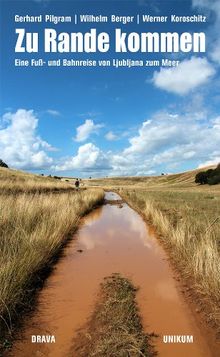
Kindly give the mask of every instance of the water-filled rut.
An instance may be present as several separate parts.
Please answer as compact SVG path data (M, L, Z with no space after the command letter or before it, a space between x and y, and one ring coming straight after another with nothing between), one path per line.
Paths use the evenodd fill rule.
M18 357L42 356L57 357L68 357L72 347L72 338L76 336L77 330L85 324L93 309L100 283L104 277L116 272L130 278L135 286L140 286L137 297L144 328L148 332L154 332L160 336L155 341L157 350L162 357L183 357L187 356L200 357L208 357L213 355L210 351L205 337L200 330L190 310L178 288L168 261L166 255L155 237L154 233L138 214L125 203L121 204L108 204L96 209L83 219L81 227L65 249L62 257L56 265L53 271L39 295L36 311L30 319L25 323L25 327L19 339L15 344L10 355ZM163 335L192 335L194 343L182 343L168 344L163 342ZM31 343L31 335L54 335L57 343ZM121 198L113 193L106 193L106 199L117 200Z

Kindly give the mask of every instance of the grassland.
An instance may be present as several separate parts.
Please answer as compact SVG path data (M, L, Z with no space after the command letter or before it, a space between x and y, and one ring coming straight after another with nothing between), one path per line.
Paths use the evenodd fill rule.
M33 193L40 192L38 193L46 192L44 193L59 191L59 192L63 191L64 192L71 191L73 187L70 180L70 184L65 181L61 181L50 177L43 177L39 175L34 175L20 171L14 170L5 169L0 167L0 191L2 195L2 193L9 194L13 195L19 193Z
M158 176L148 176L126 177L111 177L99 179L100 178L94 179L83 180L86 186L90 186L105 187L106 189L119 188L125 188L146 189L150 191L160 190L165 191L165 190L180 191L188 191L196 192L194 191L205 192L220 192L220 185L208 186L210 185L199 185L195 184L195 174L205 169L197 170L190 171L177 174L164 175ZM214 166L210 166L209 168L214 168Z
M143 331L135 298L136 293L136 289L129 280L115 273L111 276L106 278L101 285L101 289L95 309L88 323L74 340L74 351L71 351L70 355L94 357L113 356L126 356L137 357L142 356L149 357L155 355L151 343L152 336L146 335Z
M99 189L88 189L77 192L71 184L64 183L54 179L46 178L6 169L0 169L0 288L0 336L1 338L6 330L11 331L12 322L17 312L19 306L28 304L27 298L35 289L34 283L40 271L51 264L53 259L64 243L73 233L77 228L81 217L89 211L96 205L103 200L103 190Z
M168 250L173 262L180 272L182 276L183 281L188 283L192 289L192 293L197 302L199 309L205 312L206 319L217 328L218 334L220 331L220 185L211 186L205 185L196 185L193 180L198 170L181 174L156 177L112 178L108 178L101 180L89 180L87 184L115 190L119 192L127 202L137 210L145 217L147 221L154 225L160 238L164 245Z

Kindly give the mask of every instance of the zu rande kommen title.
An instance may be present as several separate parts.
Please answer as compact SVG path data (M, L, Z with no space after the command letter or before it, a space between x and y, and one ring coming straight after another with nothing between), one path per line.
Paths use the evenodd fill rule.
M86 32L59 32L52 28L45 28L43 33L33 32L28 32L23 28L18 28L14 30L16 35L15 48L15 53L38 53L41 47L45 53L97 53L95 52L107 53L110 49L117 53L135 53L139 52L144 53L165 53L182 52L186 53L191 52L197 53L206 51L206 37L204 32L195 32L191 33L187 32L180 33L176 32L125 32L118 28L115 29L113 35L106 32L100 32L93 28Z

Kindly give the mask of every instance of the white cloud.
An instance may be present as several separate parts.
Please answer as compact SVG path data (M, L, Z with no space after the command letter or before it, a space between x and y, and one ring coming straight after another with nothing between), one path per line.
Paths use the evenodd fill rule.
M211 53L210 52L210 56L212 60L220 65L220 40L216 40Z
M41 3L47 3L51 1L49 0L33 0L34 2Z
M153 75L153 82L155 86L166 91L180 95L185 95L199 86L203 85L208 82L211 77L215 74L215 68L210 64L206 58L192 57L191 59L187 59L181 62L179 66L167 69L161 67L160 71L155 71Z
M213 24L213 21L206 32L208 39L207 43L209 43L210 47L208 48L207 55L215 62L219 65L220 65L220 42L219 38L220 16L220 1L218 0L192 0L192 4L194 8L202 9L204 14L206 14L209 19L211 16L210 12L214 12L215 16L215 20Z
M84 173L92 172L98 175L145 175L163 172L170 172L174 170L182 170L182 167L189 165L196 167L201 163L217 160L220 155L220 149L217 149L220 141L220 118L218 117L208 121L203 118L200 121L196 111L189 111L182 114L160 111L141 124L137 134L132 136L129 140L129 145L121 151L115 152L105 152L91 142L80 146L76 155L65 159L61 164L53 168L58 171L67 171L73 170L80 171L81 175Z
M198 164L197 163L220 158L220 148L216 150L219 146L220 138L220 120L218 117L208 122L199 121L197 117L197 113L188 113L184 115L173 116L168 113L160 111L149 120L142 123L137 135L133 136L129 141L130 145L121 152L111 156L109 159L113 168L112 173L118 175L122 174L131 175L145 175L151 172L155 172L159 173L163 171L169 172L175 167L176 169L181 168L183 164L191 162L193 166Z
M90 119L86 119L88 120L85 120L85 123L76 128L76 134L75 141L80 142L82 142L86 140L90 137L91 134L95 133L97 134L99 130L99 129L103 127L103 124L94 124L94 121Z
M218 165L220 162L220 154L219 156L211 159L202 163L197 167L200 168L201 168L213 165Z
M81 172L90 171L100 171L105 170L110 168L107 156L108 155L103 152L98 147L91 143L87 143L79 147L78 151L76 156L68 158L62 163L59 165L57 165L53 168L57 171L74 170L80 170Z
M9 166L24 169L40 169L45 168L51 165L53 160L47 155L45 151L51 151L55 149L40 137L36 134L38 123L38 119L32 110L19 109L16 113L7 112L0 120L0 149L1 157Z
M215 117L209 120L206 118L210 116L205 111L200 120L195 108L190 111L189 108L184 113L160 111L141 124L138 131L128 140L129 144L124 149L117 152L105 152L91 142L80 146L77 152L74 156L61 159L55 164L47 152L53 150L50 144L43 140L37 134L38 119L32 110L19 109L16 113L8 113L4 115L0 122L0 146L1 158L10 166L25 169L37 169L48 168L58 171L79 171L81 175L91 172L95 175L144 175L165 172L170 172L174 170L182 170L182 167L204 165L219 162L220 154L219 141L220 143L220 117ZM203 111L202 105L198 110Z
M202 8L204 9L205 8L209 11L214 11L216 13L217 19L217 20L220 19L220 4L219 0L192 0L192 3L193 7Z
M49 109L48 108L47 113L53 116L60 116L61 115L59 111L51 109Z
M118 136L111 131L109 131L105 136L105 138L109 141L114 141L118 139Z

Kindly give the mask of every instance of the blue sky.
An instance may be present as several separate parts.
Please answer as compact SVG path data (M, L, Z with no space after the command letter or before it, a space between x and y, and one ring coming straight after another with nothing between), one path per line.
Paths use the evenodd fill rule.
M220 161L220 78L219 74L220 56L220 42L218 38L218 30L220 23L220 4L218 0L154 1L53 1L45 0L21 1L1 1L1 20L4 30L1 36L1 46L2 60L1 64L0 143L0 157L11 167L35 172L77 176L144 175L177 172ZM207 39L207 53L193 54L115 54L113 48L106 54L42 54L15 54L14 49L16 40L15 28L25 27L27 31L37 31L41 34L45 26L68 32L87 31L92 28L112 34L116 26L111 23L97 24L52 24L15 24L14 19L15 14L24 15L54 14L59 16L72 14L133 15L139 14L164 15L176 14L181 15L201 14L207 16L207 23L195 24L133 24L117 26L127 32L168 32L205 32ZM94 59L109 58L154 59L169 58L180 60L180 66L170 68L150 67L140 68L56 68L14 67L14 58L28 59L42 57L46 59L55 58L87 58Z

